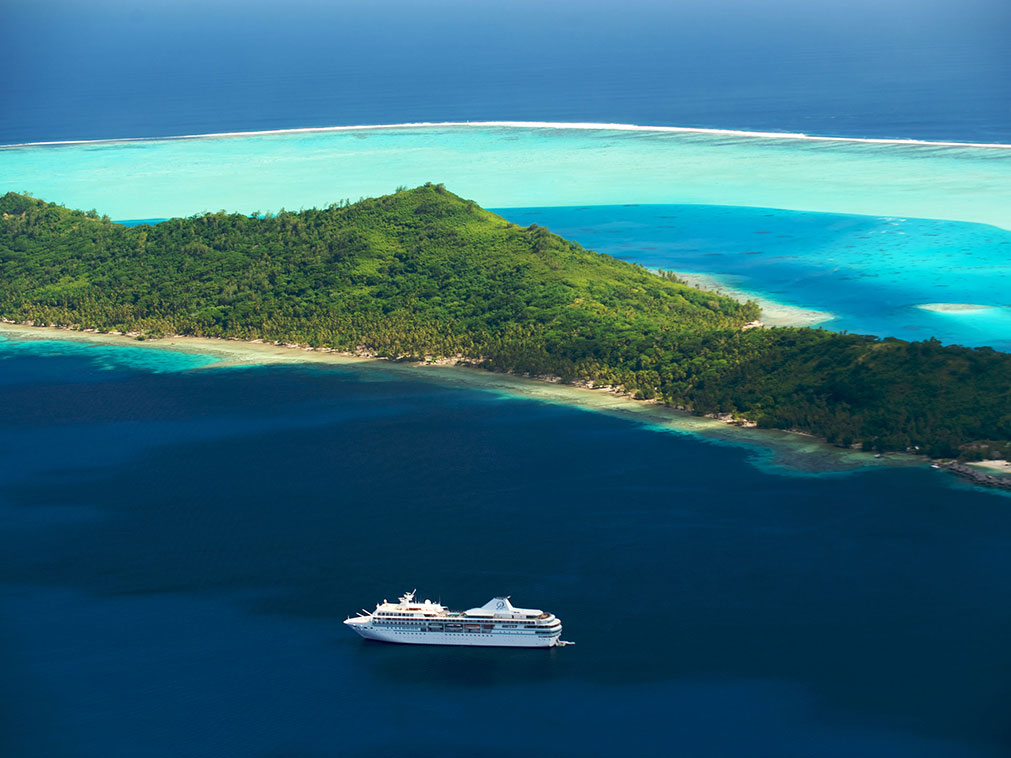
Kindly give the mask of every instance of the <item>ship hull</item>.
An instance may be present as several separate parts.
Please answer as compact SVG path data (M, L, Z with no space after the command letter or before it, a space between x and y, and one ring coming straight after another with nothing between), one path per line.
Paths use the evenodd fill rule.
M496 647L545 648L554 646L558 641L561 634L543 635L515 633L429 632L384 630L380 630L360 625L353 625L354 630L366 639L399 644Z

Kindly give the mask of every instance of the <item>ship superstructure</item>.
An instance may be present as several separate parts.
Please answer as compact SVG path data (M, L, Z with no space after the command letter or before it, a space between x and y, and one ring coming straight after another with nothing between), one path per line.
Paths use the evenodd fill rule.
M417 601L413 590L400 597L397 603L384 602L377 605L372 613L365 611L343 622L365 638L388 642L416 644L519 647L550 647L567 643L560 641L562 627L559 619L552 614L533 609L517 608L511 604L509 597L495 597L483 606L463 611L451 611L439 603Z

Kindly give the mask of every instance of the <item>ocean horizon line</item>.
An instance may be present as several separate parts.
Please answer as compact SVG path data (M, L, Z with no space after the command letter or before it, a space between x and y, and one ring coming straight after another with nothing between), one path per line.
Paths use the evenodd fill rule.
M499 120L495 121L476 121L408 122L385 124L346 125L204 133L150 137L128 137L93 139L42 141L0 144L0 150L40 147L48 147L219 139L279 135L405 129L474 128L551 129L565 130L646 132L676 134L693 134L761 139L782 139L823 142L933 147L946 147L1011 150L1011 143L995 143L927 140L909 138L885 138L814 135L798 132L754 131L734 129L594 122L518 121Z

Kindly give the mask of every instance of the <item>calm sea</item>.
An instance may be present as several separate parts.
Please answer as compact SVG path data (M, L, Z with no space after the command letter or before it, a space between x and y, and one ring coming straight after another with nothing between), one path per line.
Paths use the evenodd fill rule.
M272 756L514 754L518 748L566 756L617 754L708 756L998 756L1011 747L1007 716L1011 701L1011 499L962 488L930 468L825 476L786 476L758 468L755 454L585 411L430 381L408 381L379 367L200 369L205 359L133 348L0 341L0 442L5 452L0 477L1 753L6 756ZM420 595L465 608L499 594L558 613L574 646L547 651L442 649L366 643L340 624L344 616L416 587Z
M446 0L369 3L293 0L282 9L264 0L176 0L171 3L136 3L125 0L8 0L4 5L0 68L3 72L0 142L152 136L351 124L498 119L609 122L803 132L819 134L1011 143L1011 49L1006 43L1011 7L1005 0L768 0L636 0L620 3L607 0L513 0L507 5Z
M0 756L20 758L143 756L607 755L760 756L999 756L1011 753L1011 499L966 488L927 467L812 476L768 469L761 453L557 405L364 367L209 368L207 358L126 347L0 340ZM11 0L2 9L0 144L419 121L506 120L611 122L1011 144L1010 6L1002 0L683 2L428 3L194 2ZM924 148L909 155L796 141L783 148L706 137L667 158L637 135L475 132L395 145L398 134L359 140L373 155L288 137L251 151L236 139L0 152L0 186L126 218L318 204L427 179L625 258L723 275L775 300L835 312L835 328L1006 345L1006 231L983 225L1001 217L1005 169L977 152ZM416 587L419 595L464 608L498 594L558 613L574 646L550 651L438 649L364 643L339 623L348 614ZM960 210L916 220L872 216L895 202ZM928 301L985 303L991 310L949 317L913 308ZM846 191L796 185L807 160ZM705 195L716 155L724 156L719 197ZM469 158L466 140L496 142ZM818 198L817 215L790 198Z

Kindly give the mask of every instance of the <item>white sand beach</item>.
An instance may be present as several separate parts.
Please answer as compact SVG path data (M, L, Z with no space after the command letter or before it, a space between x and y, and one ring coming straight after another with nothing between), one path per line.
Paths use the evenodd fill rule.
M995 460L987 460L968 463L968 465L979 468L984 469L989 473L1011 474L1011 461L997 459Z

